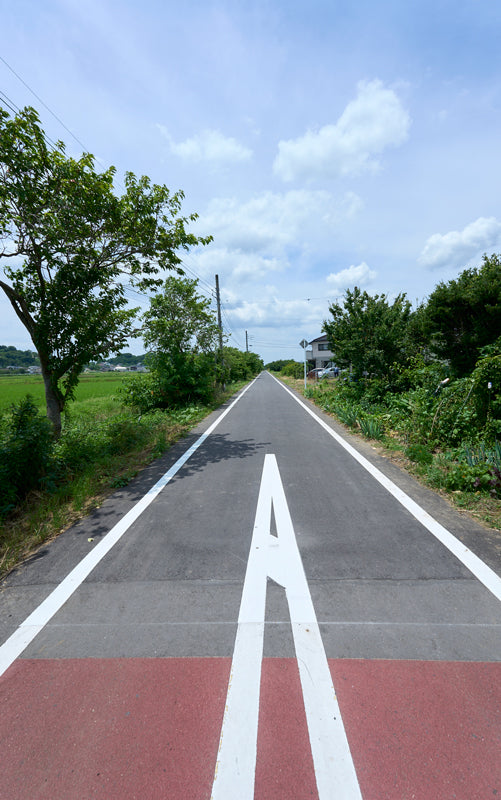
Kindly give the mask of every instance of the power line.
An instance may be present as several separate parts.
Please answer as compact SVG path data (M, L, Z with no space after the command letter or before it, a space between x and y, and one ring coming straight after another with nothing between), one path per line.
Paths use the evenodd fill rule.
M13 114L17 114L21 112L21 110L4 92L0 90L0 94L3 98L2 101L10 110ZM54 140L53 141L44 130L41 130L43 137L48 145L52 150L58 150L57 144Z
M88 149L78 138L52 110L26 82L10 65L0 54L0 59L15 76L33 95L44 107L84 150L87 153Z
M12 113L16 114L19 109L17 107L4 92L0 90L0 100L1 98L3 104L7 106L12 112Z
M203 278L197 273L193 267L189 267L186 263L187 255L184 255L182 259L182 267L190 272L191 275L196 278L201 285L215 298L215 291L214 286L210 284Z

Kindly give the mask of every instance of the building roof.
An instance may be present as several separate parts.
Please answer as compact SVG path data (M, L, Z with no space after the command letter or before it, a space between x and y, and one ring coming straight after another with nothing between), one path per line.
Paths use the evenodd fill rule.
M324 334L314 339L309 342L310 345L314 343L327 341L327 334Z

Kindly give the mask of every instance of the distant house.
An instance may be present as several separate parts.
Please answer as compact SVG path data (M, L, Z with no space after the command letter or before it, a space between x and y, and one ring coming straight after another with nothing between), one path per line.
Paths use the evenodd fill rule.
M311 347L311 351L307 351L307 356L308 360L314 362L314 368L323 368L333 363L334 356L329 347L326 334L325 334L309 342L309 346Z

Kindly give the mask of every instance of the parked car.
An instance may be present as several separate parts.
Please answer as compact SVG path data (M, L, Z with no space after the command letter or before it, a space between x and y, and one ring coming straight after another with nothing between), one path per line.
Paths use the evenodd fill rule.
M338 377L339 375L339 368L336 366L332 366L326 368L322 370L320 375L318 377L321 379L327 378Z
M324 368L317 368L310 370L307 374L307 378L312 379L317 379L320 377L324 370Z

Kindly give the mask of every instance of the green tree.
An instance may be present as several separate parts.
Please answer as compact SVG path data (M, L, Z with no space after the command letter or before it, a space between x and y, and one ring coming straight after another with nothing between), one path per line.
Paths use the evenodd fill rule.
M263 360L256 354L249 351L241 351L236 348L226 346L223 350L223 360L225 368L225 379L230 382L250 379L259 373L263 368Z
M155 373L157 390L160 394L157 405L178 405L193 399L208 400L214 390L215 376L215 365L214 352L218 342L219 332L215 311L211 310L211 301L197 294L198 280L170 276L166 280L161 291L151 298L149 310L144 314L143 338L147 346L152 350L149 361Z
M381 378L389 376L393 364L402 363L406 357L405 345L411 305L405 298L405 294L399 294L391 304L385 294L372 296L356 287L346 291L343 304L337 303L332 304L329 309L333 319L324 322L322 329L327 335L329 346L334 355L335 362L342 367L352 366L356 374L361 375L365 373Z
M39 357L46 393L47 414L57 436L61 429L61 414L67 401L72 398L84 365L119 351L132 333L132 322L137 310L128 308L124 283L144 289L161 284L157 276L160 270L180 269L179 250L210 241L186 232L186 225L197 216L180 217L183 192L171 194L167 187L153 184L144 176L138 179L130 172L125 175L125 192L119 197L113 191L114 167L101 173L95 172L93 155L84 154L78 159L68 157L61 141L52 150L48 145L35 110L28 107L12 118L0 108L0 259L12 259L9 266L3 265L5 277L0 283L18 317L29 332Z
M482 267L463 270L457 279L444 283L440 282L430 296L424 308L424 329L429 339L431 350L441 359L448 360L454 373L459 377L470 374L474 368L482 348L496 341L501 333L501 258L494 254L489 257L484 254Z

